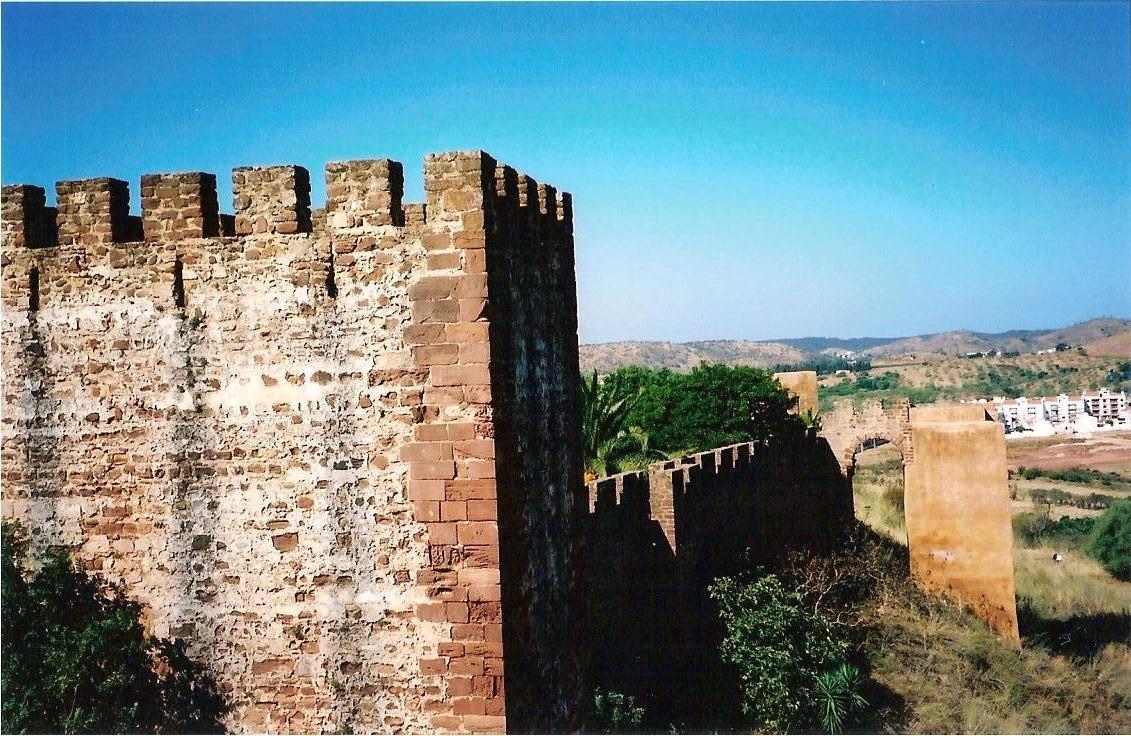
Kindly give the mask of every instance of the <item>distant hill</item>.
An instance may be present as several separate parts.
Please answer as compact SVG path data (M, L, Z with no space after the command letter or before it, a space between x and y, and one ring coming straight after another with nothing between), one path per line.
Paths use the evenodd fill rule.
M877 358L887 358L912 354L921 355L951 356L994 350L1028 353L1055 347L1059 343L1087 346L1097 354L1126 355L1131 349L1131 319L1099 318L1062 328L1045 330L1015 330L999 333L984 333L962 330L903 337L881 338L866 337L858 338L811 337L757 341L737 340L719 340L679 343L647 341L630 341L585 345L580 348L581 367L586 371L607 372L626 365L642 365L655 368L665 367L675 370L688 370L703 361L766 367L782 364L797 364L819 357L851 352Z

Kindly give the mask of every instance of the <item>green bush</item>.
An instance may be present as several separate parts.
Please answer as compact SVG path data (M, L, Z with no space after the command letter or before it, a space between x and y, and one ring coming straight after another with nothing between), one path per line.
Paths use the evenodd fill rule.
M0 532L0 561L3 583L0 599L0 655L4 660L0 676L0 708L6 733L215 733L224 730L219 718L226 709L211 680L186 656L182 643L147 636L139 622L140 606L124 597L123 591L89 576L75 566L65 552L49 554L36 572L29 569L26 544L17 526L5 521Z
M595 691L594 702L594 721L592 731L597 733L612 734L644 733L645 710L635 704L635 698L613 691L606 691L599 688Z
M805 604L799 594L786 588L776 575L767 574L752 578L719 578L710 587L711 598L717 605L725 630L721 648L722 659L736 669L741 682L742 710L756 728L781 732L785 731L819 729L838 731L856 718L864 705L855 671L846 667L849 643L843 634L824 616Z
M1072 518L1065 516L1054 522L1047 515L1030 512L1024 512L1013 516L1013 528L1015 536L1020 539L1024 546L1033 547L1044 545L1048 546L1059 545L1069 548L1078 549L1083 547L1094 528L1097 519L1092 517Z
M685 373L631 366L619 369L604 377L600 387L616 400L631 396L630 407L624 421L624 426L640 428L649 439L650 447L667 454L686 454L746 441L763 439L781 431L785 425L798 422L788 413L794 401L768 371L750 367L704 363Z
M1098 520L1085 548L1085 552L1096 560L1115 577L1121 580L1131 581L1131 500L1123 500L1112 504Z

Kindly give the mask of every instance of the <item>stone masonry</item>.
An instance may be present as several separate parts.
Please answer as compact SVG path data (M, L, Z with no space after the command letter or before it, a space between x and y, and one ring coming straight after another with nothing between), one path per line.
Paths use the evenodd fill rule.
M857 451L866 440L883 439L900 450L904 469L905 516L911 572L919 587L969 607L998 633L1014 643L1020 642L1014 590L1013 544L1003 428L987 416L984 408L976 404L912 407L906 399L892 402L868 401L859 406L844 400L822 418L823 431L847 479L851 481Z
M105 178L58 183L56 210L38 186L5 186L2 195L3 514L23 521L37 547L66 546L91 571L121 583L143 605L153 633L186 639L190 655L210 668L231 702L230 727L247 732L559 731L580 728L583 696L581 593L577 573L586 499L578 438L576 312L571 199L477 151L427 156L424 166L426 203L404 203L402 165L385 159L328 164L326 209L311 211L309 175L301 166L238 168L233 173L234 216L219 214L216 178L203 172L146 175L141 181L142 216L129 215L127 182Z

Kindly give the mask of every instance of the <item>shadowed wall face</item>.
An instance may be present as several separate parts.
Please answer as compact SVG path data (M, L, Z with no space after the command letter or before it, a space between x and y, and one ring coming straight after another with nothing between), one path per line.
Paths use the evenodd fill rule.
M651 713L707 731L727 726L713 719L717 713L731 712L733 694L721 679L716 656L720 631L706 587L716 578L780 560L785 553L802 548L818 551L831 549L852 514L850 490L826 441L799 433L791 439L778 438L771 446L746 442L651 465L648 471L607 477L591 483L585 571L589 602L587 639L596 684L645 699Z
M992 421L952 418L953 412L930 412L928 407L912 409L912 438L915 448L915 462L905 466L906 521L912 574L922 588L968 605L998 633L1014 641L1019 641L1014 585L1012 527L1002 426Z
M495 185L497 163L481 151L432 155L425 160L426 204L403 203L401 165L385 160L339 162L327 166L328 211L309 209L309 174L299 166L244 168L233 173L235 216L219 214L215 177L205 173L148 175L142 179L142 218L129 216L127 182L105 179L60 183L58 211L46 207L42 188L19 185L3 189L3 514L24 521L36 546L68 546L84 566L122 584L143 605L153 634L185 638L192 658L209 665L232 699L230 728L249 731L501 731L514 711L518 730L573 728L581 710L579 656L566 632L579 625L575 561L582 517L580 461L553 440L576 435L576 327L570 201L529 180L531 224L504 237ZM540 260L513 277L503 252L535 253L555 270L548 280ZM506 638L513 643L517 673L541 676L509 688ZM515 436L536 438L538 454L519 456ZM519 321L552 304L551 322ZM557 335L549 348L536 342L550 329ZM518 413L545 404L532 419Z

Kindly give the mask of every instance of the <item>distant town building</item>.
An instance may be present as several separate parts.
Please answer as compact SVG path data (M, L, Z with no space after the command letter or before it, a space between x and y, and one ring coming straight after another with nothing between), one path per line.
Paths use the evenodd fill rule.
M1126 393L1101 389L1097 391L1085 391L1076 398L1063 393L1056 397L1045 397L1008 399L1003 397L994 397L991 402L998 420L1005 426L1007 433L1026 432L1040 437L1059 433L1070 434L1088 433L1103 429L1127 428L1131 422Z

